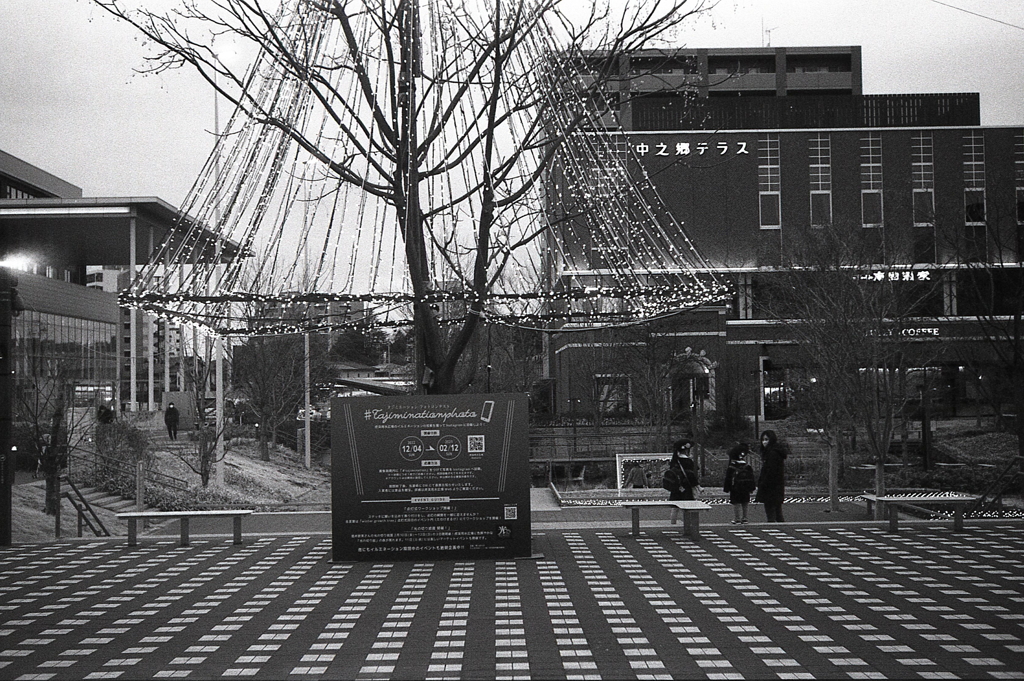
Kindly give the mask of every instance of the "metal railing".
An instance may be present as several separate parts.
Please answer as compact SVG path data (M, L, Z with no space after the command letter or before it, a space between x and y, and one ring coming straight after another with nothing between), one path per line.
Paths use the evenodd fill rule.
M133 482L136 478L136 470L134 465L128 462L103 455L94 451L80 450L69 456L68 465L68 480L72 481L72 476L82 476L89 481L97 478L104 479L122 479ZM184 480L147 467L145 474L146 483L183 492L189 490L189 484ZM76 478L81 482L83 478Z
M1021 468L1024 463L1024 457L1018 455L1012 458L1002 472L997 476L993 482L979 498L965 510L965 517L985 515L997 509L1000 516L1003 512L1002 498L1015 487L1019 489L1021 477L1024 473Z
M77 533L78 537L83 537L83 523L87 525L95 536L112 536L91 505L78 488L70 479L64 479L72 490L63 494L77 511Z

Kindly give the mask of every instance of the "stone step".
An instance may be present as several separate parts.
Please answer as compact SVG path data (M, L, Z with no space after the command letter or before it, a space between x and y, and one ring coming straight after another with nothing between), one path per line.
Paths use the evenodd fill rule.
M112 495L102 490L92 487L78 487L81 494L91 506L117 512L133 509L137 503L132 499L127 499L118 495Z

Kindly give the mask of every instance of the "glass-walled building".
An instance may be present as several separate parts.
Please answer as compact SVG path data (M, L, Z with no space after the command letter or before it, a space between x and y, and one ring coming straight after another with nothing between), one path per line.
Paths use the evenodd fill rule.
M12 333L14 346L15 410L29 408L37 400L53 400L55 391L62 391L75 407L86 407L101 403L112 404L118 377L118 328L119 314L115 295L36 275L17 271L19 296L25 309L13 319Z

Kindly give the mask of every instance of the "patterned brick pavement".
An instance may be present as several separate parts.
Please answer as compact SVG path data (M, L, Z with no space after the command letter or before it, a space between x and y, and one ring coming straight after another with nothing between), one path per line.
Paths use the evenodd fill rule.
M957 534L939 524L913 525L896 535L877 525L759 525L707 528L699 544L689 540L676 528L658 528L633 539L625 529L537 530L532 560L330 564L328 536L261 536L240 547L219 536L182 549L172 540L148 540L130 550L121 539L18 546L0 552L0 679L226 678L285 679L832 679L837 678L1024 679L1024 524L991 521Z

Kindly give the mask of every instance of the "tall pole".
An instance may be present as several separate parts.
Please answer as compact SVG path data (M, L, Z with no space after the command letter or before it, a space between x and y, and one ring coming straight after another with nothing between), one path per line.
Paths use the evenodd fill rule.
M218 334L214 344L216 368L215 405L215 429L214 478L216 487L224 487L226 463L225 440L226 427L225 418L225 365L226 352L224 337ZM217 231L217 242L213 267L214 275L217 279L217 289L219 289L220 281L223 271L220 266L222 247L222 241L219 236L221 214L219 206L221 187L219 96L215 90L214 94L216 187L215 200L215 219ZM218 292L215 288L214 293Z
M310 347L310 332L304 333L304 368L305 390L304 398L305 402L304 415L304 462L306 470L311 468L311 409L310 362L311 362Z
M0 265L0 546L12 546L13 486L15 471L15 463L11 448L12 432L12 395L14 386L12 353L13 349L12 336L13 290L17 280L6 266Z

